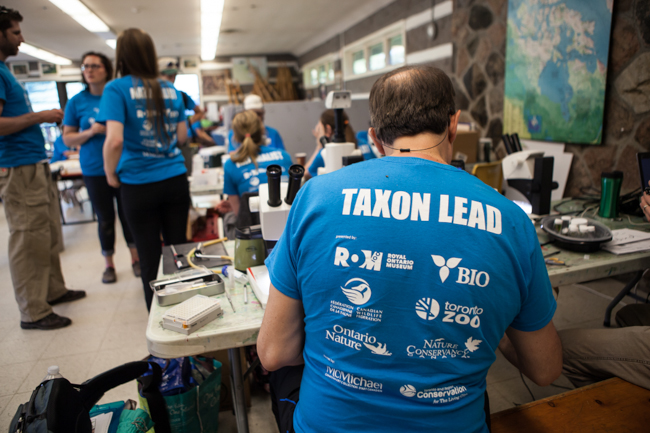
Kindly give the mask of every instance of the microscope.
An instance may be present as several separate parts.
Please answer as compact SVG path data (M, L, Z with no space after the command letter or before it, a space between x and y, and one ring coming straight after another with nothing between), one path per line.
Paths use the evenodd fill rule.
M553 181L553 175L554 157L544 157L544 152L536 151L517 151L509 155L503 159L502 164L504 178L507 182L509 186L514 188L523 194L530 204L532 210L526 212L538 215L545 215L550 213L551 207L551 191L558 188L558 183Z
M321 154L324 160L325 166L318 169L318 175L330 173L352 163L363 161L363 156L360 150L355 149L355 144L345 142L345 125L343 119L343 109L352 107L351 91L331 91L327 96L325 103L326 108L334 110L335 118L335 129L333 138L331 142L325 143L324 148Z

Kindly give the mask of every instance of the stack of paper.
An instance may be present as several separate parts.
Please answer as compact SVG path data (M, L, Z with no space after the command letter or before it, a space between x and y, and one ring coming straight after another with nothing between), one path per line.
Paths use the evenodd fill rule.
M637 230L627 229L612 230L613 237L612 241L601 245L603 249L617 255L631 253L646 251L650 250L650 233Z

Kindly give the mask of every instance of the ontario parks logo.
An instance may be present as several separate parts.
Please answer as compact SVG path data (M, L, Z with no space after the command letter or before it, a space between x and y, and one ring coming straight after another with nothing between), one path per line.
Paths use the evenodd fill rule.
M370 299L372 293L370 288L367 282L362 279L358 278L354 278L345 283L345 287L341 287L344 294L351 303L355 305L363 305L367 303ZM359 284L352 286L353 283L359 283Z
M450 273L450 268L456 268L462 260L461 258L450 258L446 260L441 256L435 255L431 255L432 258L436 266L440 267L439 275L441 279L441 282L445 282Z
M429 321L434 320L438 315L440 311L440 307L438 303L435 299L431 298L423 298L417 301L415 308L416 313L421 319Z

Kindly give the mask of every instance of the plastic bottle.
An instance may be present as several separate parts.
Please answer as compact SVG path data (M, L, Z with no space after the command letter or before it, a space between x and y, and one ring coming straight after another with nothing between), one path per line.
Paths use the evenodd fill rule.
M230 288L234 287L234 282L236 281L243 285L247 283L248 279L247 275L237 270L231 265L222 267L222 274L229 278L229 286Z
M47 375L44 377L43 382L54 379L59 378L63 378L63 377L59 372L59 367L55 365L48 367L47 371Z

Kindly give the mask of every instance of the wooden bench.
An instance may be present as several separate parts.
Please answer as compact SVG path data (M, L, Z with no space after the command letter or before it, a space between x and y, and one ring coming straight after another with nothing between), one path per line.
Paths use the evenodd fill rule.
M588 433L614 432L619 433L637 433L650 432L650 391L618 378L614 378L585 387L502 411L491 415L491 433Z

